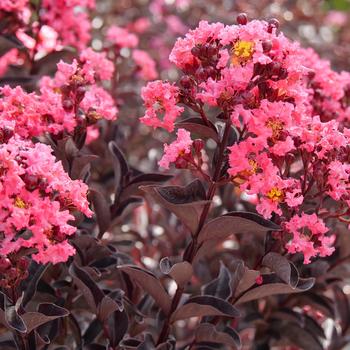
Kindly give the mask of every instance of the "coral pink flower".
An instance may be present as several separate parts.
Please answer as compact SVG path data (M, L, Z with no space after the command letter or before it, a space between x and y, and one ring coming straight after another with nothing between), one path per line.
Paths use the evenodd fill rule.
M174 163L178 158L188 154L191 152L191 147L193 143L191 136L189 131L180 128L177 132L177 139L169 145L164 143L164 154L158 164L165 169L169 169L170 163Z
M334 238L325 236L328 230L323 221L314 214L309 215L304 213L300 216L296 215L292 217L290 221L285 224L286 229L293 234L292 240L288 243L286 247L290 253L295 253L300 252L304 254L304 263L306 264L310 263L310 259L319 255L323 257L331 255L335 248L331 246L334 242Z
M18 60L18 50L16 49L12 49L10 50L0 57L0 77L2 77L6 72L9 66L16 63Z
M119 47L120 48L135 48L138 44L138 38L135 34L129 33L130 32L126 29L114 25L110 27L109 28L106 35L106 39L113 44Z
M1 174L0 179L0 231L4 233L0 241L0 255L7 255L23 248L34 248L38 252L32 255L35 261L43 263L50 262L55 263L65 261L76 251L67 243L67 237L73 234L76 230L69 222L75 219L69 211L78 210L88 216L92 216L86 196L88 187L79 180L72 181L64 171L61 163L56 161L51 153L52 149L48 146L40 143L34 144L29 141L24 141L14 136L8 143L0 145Z
M81 104L81 109L85 112L87 116L97 120L102 119L112 120L116 120L118 112L117 108L114 104L113 98L109 94L109 93L101 87L94 85L86 92Z
M134 60L137 66L140 67L140 74L143 79L148 80L153 80L157 78L158 74L156 70L156 64L155 62L146 51L141 50L137 50L135 49L132 53L132 57Z
M0 3L0 10L2 10L8 12L16 11L19 12L21 11L27 6L29 1L27 0L2 0Z
M104 52L99 53L94 51L90 48L86 48L88 49L83 50L79 56L79 60L82 65L81 73L89 83L94 83L96 78L103 80L111 80L114 70L114 66L112 62L106 58L106 53Z
M205 21L201 21L196 29L190 31L186 34L185 38L179 38L176 42L172 51L170 55L170 61L177 65L179 68L184 69L195 64L198 60L191 52L192 48L196 45L205 44L208 38L214 40L218 38L220 32L225 26L221 23L217 23L211 24Z
M184 109L176 105L179 91L177 87L169 83L164 83L160 80L148 83L146 87L143 87L141 95L146 108L145 116L140 119L143 124L156 128L160 127L164 128L170 132L174 130L174 123L178 116L182 113Z
M84 49L90 40L90 33L91 25L86 10L95 6L94 0L83 1L85 0L43 0L41 6L42 6L41 21L48 26L55 30L58 35L58 41L63 45L76 47L79 49Z

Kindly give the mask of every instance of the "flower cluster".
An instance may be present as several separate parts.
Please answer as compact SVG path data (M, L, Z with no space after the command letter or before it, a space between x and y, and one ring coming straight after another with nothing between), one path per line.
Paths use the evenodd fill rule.
M86 198L87 186L79 180L73 181L64 171L61 163L56 161L49 146L39 143L34 144L30 141L26 141L14 136L6 143L0 144L0 158L1 162L0 177L0 213L1 219L0 230L3 236L1 240L0 256L8 256L23 248L30 248L34 249L33 259L41 263L66 261L69 256L73 255L75 250L67 241L67 237L73 234L76 229L69 222L75 220L70 211L77 210L88 216L92 214L88 207L88 203Z
M79 49L84 49L90 41L90 34L91 24L86 10L95 8L95 0L61 0L57 1L49 0L42 0L41 19L42 23L51 27L59 36L59 44L66 46L73 46Z
M114 68L111 62L106 59L104 54L95 53L90 48L81 52L79 59L70 64L62 62L58 63L58 70L54 78L42 77L40 93L26 93L21 87L11 88L7 86L0 89L2 96L0 103L0 129L11 129L17 134L25 138L41 135L46 132L56 134L63 132L73 132L78 123L85 125L90 125L103 118L110 120L116 119L118 111L109 93L95 83L104 79L110 79Z
M107 44L106 46L110 51L111 56L114 56L117 62L121 60L122 56L120 54L122 50L126 50L127 54L131 50L131 57L136 71L142 79L147 81L156 79L158 77L158 73L156 69L156 63L149 53L138 48L139 40L138 36L134 33L140 33L147 29L149 22L145 22L142 20L129 27L129 29L120 27L113 25L109 27L106 33L106 40Z
M54 78L45 77L41 79L39 92L27 93L19 86L12 88L5 86L1 88L0 113L0 209L1 223L0 255L1 259L11 259L21 249L29 249L33 252L33 259L41 263L66 261L75 251L66 239L75 232L76 228L71 223L75 220L71 212L78 211L88 216L92 214L88 206L87 195L88 186L79 180L72 181L64 170L60 162L56 162L50 147L41 143L33 143L32 138L48 133L59 138L68 133L74 136L77 126L79 132L95 125L99 119L115 120L118 111L111 96L98 82L111 79L115 67L106 57L105 53L97 53L90 49L85 49L71 64L60 62Z
M343 222L349 213L350 186L349 141L350 129L346 128L350 115L349 99L350 91L350 75L344 72L336 73L312 51L301 48L298 43L288 40L278 29L277 20L248 22L244 14L238 18L238 25L210 24L202 20L197 28L188 32L184 38L178 39L169 58L183 73L178 86L165 82L158 81L150 83L142 91L146 112L141 122L155 128L160 127L172 132L184 108L177 104L181 103L201 115L203 125L210 125L205 110L209 107L221 110L220 119L235 129L238 136L238 141L228 147L228 171L220 180L225 181L229 178L240 189L241 193L255 199L257 212L268 218L272 217L284 227L286 246L288 253L303 252L305 264L313 257L330 255L333 251L334 238L325 224L328 217L336 217ZM173 162L179 168L179 159L185 159L191 152L192 141L189 131L178 129L178 139L170 145L165 145L165 153L159 164L166 169ZM325 202L326 197L337 201L337 212L330 212ZM187 162L183 167L191 168Z

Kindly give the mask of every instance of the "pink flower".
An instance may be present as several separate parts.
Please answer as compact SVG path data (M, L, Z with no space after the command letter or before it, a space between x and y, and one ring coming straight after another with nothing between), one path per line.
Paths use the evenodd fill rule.
M21 12L28 4L28 0L2 0L0 3L0 10L3 10L9 12L16 12L14 11Z
M103 80L111 80L114 70L114 66L112 62L107 59L105 51L100 53L94 51L89 47L81 52L79 59L82 65L81 73L89 83L94 83L96 78Z
M99 138L100 134L100 131L97 125L90 125L92 126L88 126L86 132L87 130L87 134L85 143L88 145Z
M113 98L109 94L109 93L102 88L97 86L93 85L85 94L84 98L81 103L81 108L87 115L89 119L89 117L96 120L102 119L112 120L116 120L118 112L117 108L114 104Z
M176 42L172 51L170 55L170 61L182 69L192 66L197 62L197 58L192 54L191 50L195 45L204 44L209 37L213 41L218 38L220 32L225 26L221 23L216 23L210 24L205 21L201 21L196 29L190 31L186 34L185 38L179 38Z
M114 25L110 27L109 28L107 32L106 39L113 44L121 48L135 48L138 44L138 38L135 34L129 33L130 32L126 29Z
M33 259L41 263L66 261L76 251L67 243L67 237L73 234L77 229L69 223L74 219L71 210L78 210L88 216L93 215L88 206L87 195L87 186L79 180L72 181L63 169L62 164L56 161L49 146L40 143L34 144L29 141L24 141L17 137L13 137L5 144L0 144L0 161L1 165L0 186L0 231L4 234L0 239L0 255L7 255L18 251L22 248L33 248L38 251L33 255Z
M323 257L331 255L335 248L331 246L334 242L334 238L325 236L328 230L323 221L314 214L309 215L304 213L300 216L296 215L291 218L290 221L285 224L286 229L293 234L293 238L286 246L288 252L293 254L299 252L304 254L304 263L306 264L310 263L310 259L319 255Z
M190 134L187 130L179 128L177 132L177 139L169 145L164 143L164 155L158 163L161 167L165 169L169 169L169 164L175 162L178 158L188 154L191 152L191 147L193 142L191 138Z
M157 78L158 74L156 70L156 64L155 62L146 51L141 50L137 50L135 49L132 53L132 57L135 61L136 65L140 67L140 74L143 79L148 80L153 80Z
M140 119L143 124L156 128L160 127L164 128L170 132L174 130L174 123L178 116L183 112L184 108L177 106L178 95L179 91L177 87L169 83L164 83L159 80L147 84L147 86L142 88L141 95L146 108L145 116ZM159 117L162 116L162 119Z
M12 49L10 50L0 57L0 77L2 77L6 72L9 66L16 63L18 60L18 50L16 49Z
M141 34L145 32L150 28L151 24L150 20L146 17L140 17L142 18L138 18L135 22L129 24L128 26L128 30Z
M74 0L75 1L67 0L43 0L41 5L42 9L40 16L43 23L55 30L58 35L58 41L63 45L76 47L79 49L84 49L90 40L90 32L91 26L90 21L86 12L88 8L92 8L96 5L93 0L82 1Z

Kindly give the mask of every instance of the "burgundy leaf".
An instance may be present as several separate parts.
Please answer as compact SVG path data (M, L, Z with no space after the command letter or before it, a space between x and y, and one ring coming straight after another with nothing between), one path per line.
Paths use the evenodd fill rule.
M238 334L231 329L230 333L223 332L216 329L214 325L207 323L202 323L197 327L195 334L195 338L197 343L204 342L209 342L222 344L228 346L232 349L239 349L241 346ZM233 333L236 336L232 336Z
M243 295L236 300L235 304L239 304L247 302L253 300L257 300L269 296L279 294L288 294L299 293L304 292L310 289L314 284L314 278L300 279L299 280L297 285L294 289L291 285L286 284L281 280L274 274L268 275L263 275L263 284L261 285L256 284L243 293Z
M118 269L129 275L131 279L135 282L146 292L152 296L156 303L164 312L166 314L169 312L171 304L171 300L169 296L164 288L161 284L159 280L151 273L136 266L130 265L119 266Z
M209 120L209 125L206 125L201 118L196 117L193 117L186 119L177 123L176 122L176 127L185 129L196 135L200 136L200 138L210 138L217 142L219 141L219 138L218 133L215 126Z
M190 229L192 233L196 232L198 225L200 216L204 207L209 202L205 200L205 189L199 180L196 180L184 187L180 186L142 186L141 189L152 196L157 202L172 212Z
M212 296L204 295L190 298L187 302L176 310L173 314L171 318L172 323L178 320L185 319L193 317L216 316L223 316L235 318L240 316L239 311L229 303L225 300Z

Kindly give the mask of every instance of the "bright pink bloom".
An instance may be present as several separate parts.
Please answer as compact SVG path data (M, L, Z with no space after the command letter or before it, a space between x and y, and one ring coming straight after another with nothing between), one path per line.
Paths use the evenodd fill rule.
M164 83L160 80L148 83L146 87L143 87L141 95L146 108L145 116L140 119L143 124L156 128L160 127L164 128L170 132L174 130L174 123L178 116L183 112L184 108L177 106L179 89L177 87L169 83Z
M328 256L332 254L334 250L332 246L335 237L328 237L324 235L328 232L328 230L323 221L314 214L309 215L304 213L300 216L296 215L292 217L290 221L285 224L286 229L293 234L293 238L287 245L288 252L293 254L299 252L304 254L304 263L306 264L310 263L310 259L319 255L322 257Z
M198 60L192 53L191 51L194 46L200 44L204 44L209 37L213 41L218 38L219 34L224 27L223 23L218 23L210 24L205 21L201 21L196 29L190 31L186 34L185 38L179 38L176 42L172 51L169 58L171 62L172 62L180 68L183 69L194 65Z
M93 119L100 120L98 119L116 120L118 111L117 107L114 104L113 98L109 94L107 91L100 87L93 85L85 94L84 98L81 103L81 107L84 112Z
M94 0L43 0L41 5L42 7L41 19L43 23L53 28L57 32L59 41L63 45L76 47L79 49L84 49L90 40L90 33L91 25L86 11L90 8L94 8L95 4Z
M16 12L14 11L21 12L28 4L28 0L1 0L0 5L0 10L3 10L7 12Z
M164 143L164 154L158 164L165 169L169 169L170 163L174 163L178 158L188 154L191 152L191 147L193 143L191 136L189 131L180 128L177 132L177 139L169 145Z
M158 74L156 70L156 64L155 62L147 52L142 50L137 50L135 49L132 53L132 57L134 60L137 66L140 67L140 73L141 77L145 80L153 80L157 78Z
M0 179L0 230L4 236L0 240L0 254L5 255L15 252L23 248L35 248L38 253L33 255L34 260L42 263L51 262L55 263L65 261L74 253L74 248L68 244L67 237L75 233L76 228L67 223L75 219L69 211L78 210L88 216L92 216L86 196L88 187L79 180L72 181L63 169L62 164L56 161L51 153L52 149L48 146L40 143L35 144L14 137L6 144L0 145L1 174Z
M110 27L109 26L106 37L107 40L120 48L135 48L138 44L138 38L135 34L129 33L130 32L126 29L114 25Z
M13 64L16 64L18 60L18 50L16 49L11 49L2 56L0 58L0 77L2 77L6 72L9 66Z
M105 51L100 53L94 51L89 47L81 52L80 57L79 55L79 60L82 65L81 73L89 83L94 83L96 78L103 80L111 80L114 70L114 66L112 62L107 59Z

